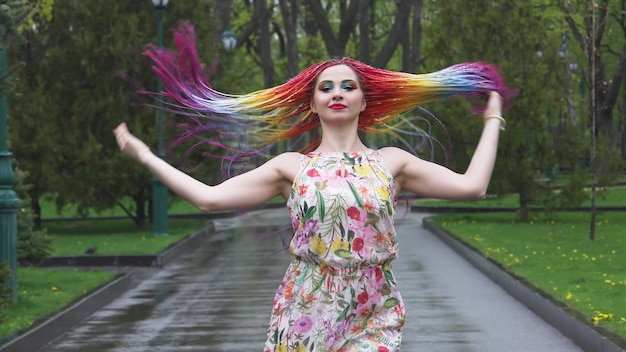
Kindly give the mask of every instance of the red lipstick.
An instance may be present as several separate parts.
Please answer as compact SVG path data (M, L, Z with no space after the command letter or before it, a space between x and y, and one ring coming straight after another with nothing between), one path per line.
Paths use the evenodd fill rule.
M336 103L338 104L333 104L328 108L335 110L345 109L346 107L345 105L341 104Z

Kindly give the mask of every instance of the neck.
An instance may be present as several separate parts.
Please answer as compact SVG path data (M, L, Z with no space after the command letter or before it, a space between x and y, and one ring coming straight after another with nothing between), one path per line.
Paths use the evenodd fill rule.
M350 131L333 129L330 133L328 130L323 130L323 132L320 145L316 149L316 151L323 152L340 152L359 151L366 150L367 146L361 141L356 130L350 128Z

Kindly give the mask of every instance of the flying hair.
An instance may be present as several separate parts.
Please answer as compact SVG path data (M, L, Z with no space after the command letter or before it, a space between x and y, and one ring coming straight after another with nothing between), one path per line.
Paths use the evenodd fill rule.
M431 101L461 95L471 99L486 95L491 91L496 91L506 99L511 96L511 92L494 66L480 62L460 63L432 73L414 74L376 68L350 58L333 59L312 65L283 84L241 95L227 94L214 90L208 82L197 52L194 28L189 22L181 22L179 28L173 32L177 50L167 50L151 44L145 53L152 61L152 68L163 81L164 88L162 92L141 92L165 100L164 109L188 117L185 121L176 123L182 130L173 143L174 147L190 140L196 140L192 149L206 144L224 149L225 153L207 154L211 157L234 160L247 156L265 153L275 143L282 140L296 139L306 132L316 131L320 125L319 117L311 111L310 106L317 77L327 68L336 65L346 65L355 71L365 95L366 107L359 116L358 129L368 133L387 133L402 140L407 136L424 134L411 119L403 114ZM312 150L318 141L314 140L300 151L306 152ZM482 106L475 105L474 112L482 112ZM240 142L245 136L245 143Z

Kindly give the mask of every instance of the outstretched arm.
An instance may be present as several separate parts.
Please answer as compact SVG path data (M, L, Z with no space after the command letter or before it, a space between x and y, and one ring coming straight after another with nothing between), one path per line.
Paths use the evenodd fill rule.
M503 100L499 93L491 92L484 113L484 129L466 172L461 174L452 171L440 165L417 158L409 153L396 149L391 156L392 167L396 167L397 171L396 181L400 187L407 190L425 197L453 200L465 200L481 198L486 194L496 158L499 135L503 121L489 116L501 116Z
M122 123L114 131L118 145L122 152L146 167L169 189L201 210L206 212L213 211L239 209L259 205L278 195L286 195L291 185L290 177L282 165L288 165L284 159L289 159L291 155L282 155L275 158L247 173L232 178L216 186L210 186L197 180L172 166L153 153L147 145L129 132L126 124Z

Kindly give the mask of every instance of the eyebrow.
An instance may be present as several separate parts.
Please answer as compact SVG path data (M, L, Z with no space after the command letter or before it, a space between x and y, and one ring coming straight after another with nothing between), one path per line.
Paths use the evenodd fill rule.
M353 81L351 82L357 82L357 80L353 79L345 79L340 82L342 83L349 82ZM325 82L326 82L334 83L334 81L329 79L328 80L324 80L320 81L320 83Z
M341 84L349 82L355 82L357 86L361 87L358 81L354 79L345 79L340 82ZM334 85L334 81L332 80L323 80L318 83L318 84L329 83L333 83Z

